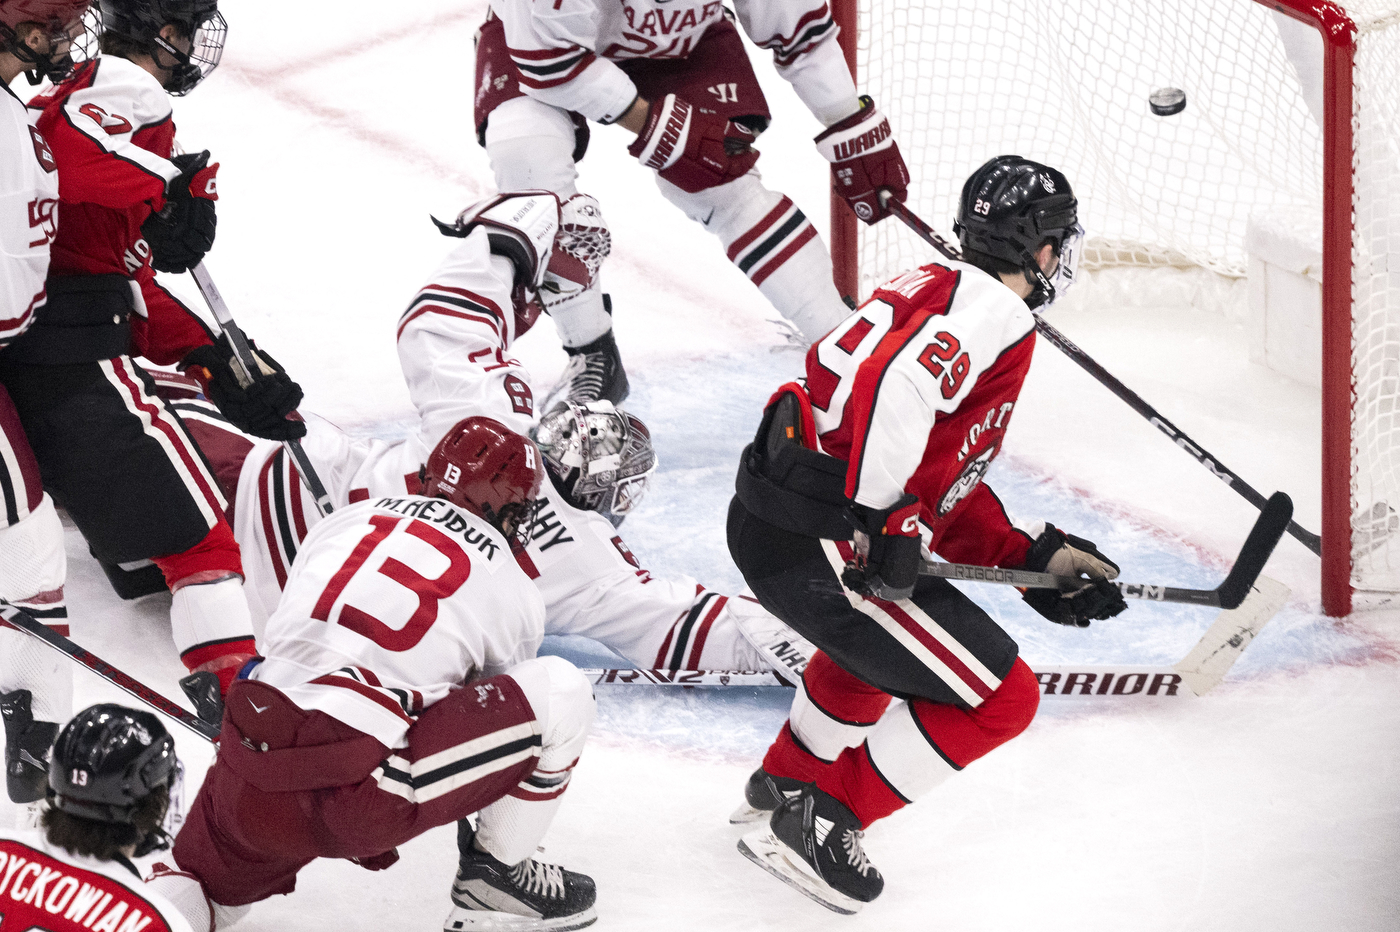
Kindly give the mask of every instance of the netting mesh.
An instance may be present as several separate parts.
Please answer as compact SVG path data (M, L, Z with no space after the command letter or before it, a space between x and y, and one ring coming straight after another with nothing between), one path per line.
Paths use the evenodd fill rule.
M1298 25L1252 0L940 0L859 0L858 87L886 111L911 169L910 206L949 238L960 184L976 167L995 155L1016 153L1064 170L1075 189L1087 235L1084 266L1200 266L1234 279L1247 274L1246 229L1252 215L1287 216L1294 225L1321 230L1323 197L1323 141L1320 80L1299 52ZM1343 5L1358 27L1355 76L1354 378L1352 477L1354 572L1359 587L1400 588L1400 476L1400 151L1400 0L1357 0ZM928 258L929 250L900 225L888 222L859 230L860 292ZM1173 116L1157 116L1149 108L1150 93L1166 86L1186 91L1186 108ZM1302 40L1321 50L1321 40L1305 26Z

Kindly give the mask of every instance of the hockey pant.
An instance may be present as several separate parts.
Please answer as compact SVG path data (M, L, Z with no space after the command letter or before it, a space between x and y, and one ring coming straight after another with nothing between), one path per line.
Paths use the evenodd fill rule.
M160 568L172 592L172 634L187 668L216 668L222 660L253 652L251 621L241 589L242 568L238 549L223 513L225 501L201 454L178 416L156 393L151 377L126 355L96 362L61 365L10 365L0 368L0 377L10 393L36 458L44 486L67 511L97 558L118 565L152 559Z
M691 194L656 176L657 185L664 197L719 238L730 260L753 282L775 309L798 328L807 343L821 337L850 313L834 287L830 256L810 220L783 194L766 189L757 170L726 184ZM523 95L495 104L485 125L485 145L500 192L542 187L566 198L576 193L575 126L569 113ZM713 27L688 58L676 60L631 60L621 63L646 99L656 101L673 92L733 118L752 120L760 129L767 124L768 108L735 29ZM549 309L566 346L583 346L611 328L611 318L602 307L600 282L596 279L590 291ZM716 102L709 88L723 83L732 89L724 102Z
M390 750L371 737L319 711L303 711L274 688L252 680L237 680L230 689L219 755L201 787L172 851L179 868L200 877L213 902L235 907L294 890L297 871L318 857L350 858L372 868L386 867L396 858L395 847L429 830L479 813L477 840L492 856L512 865L528 857L538 846L561 800L595 714L590 684L566 661L547 657L526 661L500 676L469 683L421 713L406 733L406 746Z
M945 580L921 576L911 598L893 602L860 596L840 584L840 573L854 554L849 542L820 540L791 533L752 516L736 498L729 509L728 534L731 553L762 604L821 648L807 667L787 722L763 761L768 773L812 782L846 804L866 826L915 800L976 759L1021 733L1033 718L1040 700L1035 675L1019 657L1016 644L984 611Z

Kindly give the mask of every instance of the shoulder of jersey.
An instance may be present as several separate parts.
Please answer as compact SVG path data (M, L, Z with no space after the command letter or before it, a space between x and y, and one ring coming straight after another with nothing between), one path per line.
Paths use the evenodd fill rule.
M153 75L125 58L102 55L94 63L95 72L87 86L73 92L72 96L79 96L83 102L112 105L115 114L132 121L135 128L158 124L170 118L173 113L170 97Z

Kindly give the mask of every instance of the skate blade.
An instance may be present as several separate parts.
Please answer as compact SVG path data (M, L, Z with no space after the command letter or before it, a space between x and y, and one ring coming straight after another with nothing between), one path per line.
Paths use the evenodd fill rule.
M771 831L765 829L747 834L738 843L738 849L746 857L768 872L797 890L804 895L831 910L844 915L855 915L864 904L837 891L824 881L812 874L805 862L799 865L796 860L787 856L785 846L774 837Z
M510 913L486 910L472 910L455 906L444 922L444 932L526 932L567 932L591 925L597 920L595 908L591 907L581 912L549 919L537 918Z
M756 808L745 802L738 807L729 817L729 823L735 825L752 824L772 817L773 810Z

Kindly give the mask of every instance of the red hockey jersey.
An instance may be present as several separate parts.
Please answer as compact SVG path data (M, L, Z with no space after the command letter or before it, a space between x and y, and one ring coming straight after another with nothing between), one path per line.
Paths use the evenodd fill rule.
M906 492L918 495L929 550L953 562L1022 567L1030 538L1014 528L997 498L981 481L999 451L1034 349L1034 319L1026 304L1000 282L970 265L952 262L926 265L883 285L851 316L808 350L806 385L822 450L847 462L846 495L856 502L874 508L888 508Z
M144 305L132 319L132 352L159 364L174 364L196 346L212 343L214 338L198 316L157 284L140 227L153 211L163 208L167 182L179 176L179 170L170 160L175 134L170 99L155 77L125 58L101 56L80 66L69 80L34 98L28 106L41 112L36 123L49 144L58 167L61 224L51 248L50 275L63 276L117 273L136 281Z

